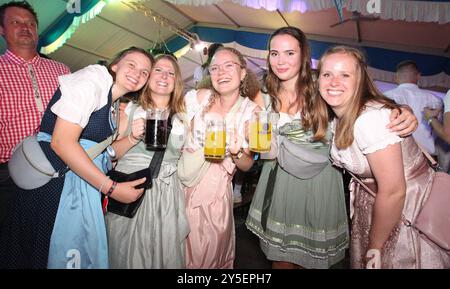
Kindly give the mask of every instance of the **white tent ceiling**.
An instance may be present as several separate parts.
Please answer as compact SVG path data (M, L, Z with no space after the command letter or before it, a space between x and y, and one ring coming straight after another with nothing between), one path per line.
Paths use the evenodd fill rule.
M201 27L214 27L253 32L270 33L279 27L289 25L301 28L310 39L338 43L359 45L391 49L399 51L423 53L450 58L450 23L445 24L388 20L372 20L348 21L340 25L329 27L339 21L338 13L334 7L318 11L309 11L305 13L295 12L270 11L245 7L234 3L230 0L220 1L208 6L197 6L177 5L161 0L143 0L144 5L173 22L182 29L188 29L194 26ZM162 26L154 21L152 17L146 16L141 12L133 10L129 0L109 0L99 15L88 22L81 25L64 45L48 56L67 64L73 71L102 59L109 60L119 51L132 45L150 49L157 42L168 42L177 36L170 27ZM52 26L64 10L67 0L29 0L40 16L40 32L44 32L47 28ZM188 86L192 86L193 69L204 61L205 57L195 51L191 50L179 59L184 79ZM250 67L258 72L265 66L264 55L248 49L247 54ZM344 9L344 19L352 18L352 13ZM8 1L0 0L0 5ZM441 91L450 87L440 87ZM54 10L53 15L48 11Z

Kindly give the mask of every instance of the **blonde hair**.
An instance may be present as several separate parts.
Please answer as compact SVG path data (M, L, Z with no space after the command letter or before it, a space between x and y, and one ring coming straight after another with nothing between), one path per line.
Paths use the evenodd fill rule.
M366 59L363 53L359 50L355 48L347 46L336 46L327 50L322 56L318 65L319 74L325 58L330 55L335 54L346 54L351 56L356 60L357 68L357 86L349 106L342 117L340 118L335 131L335 143L338 149L344 149L350 146L354 140L354 124L368 102L376 102L382 104L385 108L396 109L400 108L395 102L380 93L374 84L368 73ZM321 102L326 103L320 96L318 91L318 94L317 98L321 100Z
M155 57L154 62L155 66L160 60L164 59L169 60L172 64L174 68L175 72L175 82L174 89L171 95L169 103L169 107L172 115L178 113L185 112L185 107L183 95L184 84L181 76L181 72L178 64L176 59L172 56L167 54L160 54ZM148 81L142 93L139 98L138 103L145 109L152 108L154 104L151 95L151 91L149 83L152 76L152 73L151 73Z

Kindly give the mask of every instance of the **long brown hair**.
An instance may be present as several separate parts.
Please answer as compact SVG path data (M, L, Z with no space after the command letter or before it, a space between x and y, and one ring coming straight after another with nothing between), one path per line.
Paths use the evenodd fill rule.
M340 53L350 55L356 60L357 66L357 86L348 108L338 122L335 133L335 144L340 149L344 149L350 146L354 140L354 124L368 102L374 102L382 104L385 107L391 109L398 109L399 107L396 103L379 92L369 75L367 69L367 64L365 56L359 49L347 46L336 46L328 49L322 56L318 65L319 74L325 58L330 55ZM318 91L318 97L324 104L325 102L320 96Z
M167 54L161 54L156 56L154 60L154 64L163 59L169 60L172 64L174 68L175 72L175 82L174 89L170 97L169 105L172 115L177 113L181 113L185 112L185 106L183 96L184 83L181 76L181 72L178 64L176 59L172 56ZM151 95L151 91L149 83L152 76L151 73L149 79L141 95L140 95L138 103L146 110L153 107L154 104Z
M115 56L111 62L107 67L107 68L109 72L112 76L115 81L115 75L116 75L114 71L112 71L111 67L116 64L120 61L127 55L134 52L140 53L148 58L150 62L150 63L152 67L154 63L154 59L152 55L147 51L143 49L138 47L133 46L121 51Z
M273 33L270 38L268 44L269 53L267 59L268 72L265 82L266 89L271 99L272 106L272 110L278 112L281 107L281 103L279 96L281 89L281 81L273 71L270 65L270 45L273 38L279 35L290 35L298 41L301 53L301 64L298 79L296 85L298 106L302 108L301 115L302 126L307 130L311 129L314 133L313 139L316 141L323 141L326 135L328 124L328 110L326 105L322 102L317 101L315 97L315 88L313 78L310 47L305 34L300 29L290 26L280 28Z

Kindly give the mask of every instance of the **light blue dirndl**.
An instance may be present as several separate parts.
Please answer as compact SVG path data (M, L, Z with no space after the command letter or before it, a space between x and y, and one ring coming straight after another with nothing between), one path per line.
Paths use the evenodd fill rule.
M65 176L64 186L61 197L51 238L49 251L48 264L48 269L106 269L109 267L106 229L100 200L101 194L98 190L82 179L70 170ZM102 153L93 160L94 164L104 172L109 159L106 153ZM89 140L81 139L79 144L86 150L98 143ZM43 134L39 133L38 138L40 140L50 141L51 136L47 134Z

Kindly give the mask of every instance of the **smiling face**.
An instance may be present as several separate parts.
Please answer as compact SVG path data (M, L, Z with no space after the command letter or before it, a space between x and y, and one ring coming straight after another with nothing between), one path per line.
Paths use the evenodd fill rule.
M226 50L221 50L216 52L213 58L209 67L211 78L212 84L215 90L221 95L228 95L236 93L239 93L240 82L245 78L246 74L246 69L241 67L239 57L230 51Z
M281 34L273 37L270 42L269 61L270 66L275 75L282 81L293 81L295 82L298 78L301 67L301 50L298 41L293 36L286 34Z
M22 49L31 49L34 51L36 51L38 40L37 24L33 14L27 10L22 8L16 7L8 7L5 11L3 23L0 27L0 34L3 35L7 43L8 49L16 54L20 54L15 51Z
M152 95L153 94L170 97L175 88L176 72L175 68L170 60L166 58L161 58L155 63L150 76L149 80L149 84Z
M111 70L115 73L115 84L118 90L122 95L129 92L133 92L137 91L142 88L147 81L150 74L151 68L151 63L149 58L143 54L138 52L130 52L123 57L119 62L111 66Z
M349 106L349 105L356 94L357 85L359 77L358 76L359 70L357 64L357 60L349 54L345 53L334 53L326 56L322 58L319 79L319 90L322 97L325 101L330 106L337 116L338 118L342 116Z

